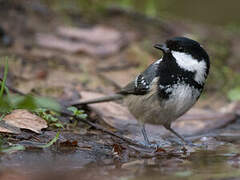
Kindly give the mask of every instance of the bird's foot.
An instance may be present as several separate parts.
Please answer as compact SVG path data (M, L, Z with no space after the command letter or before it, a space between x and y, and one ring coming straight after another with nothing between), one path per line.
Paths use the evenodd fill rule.
M141 141L140 144L141 146L147 148L147 149L156 150L160 147L158 144L154 143L147 142L145 141Z

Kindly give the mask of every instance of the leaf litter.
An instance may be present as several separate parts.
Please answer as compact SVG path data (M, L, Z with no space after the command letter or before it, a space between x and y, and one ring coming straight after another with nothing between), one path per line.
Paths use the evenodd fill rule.
M129 38L125 37L126 35L122 34L118 31L107 27L100 26L96 26L89 29L79 28L63 27L59 27L55 33L58 35L48 34L38 34L36 38L38 45L45 48L63 50L70 53L76 53L83 52L91 55L96 56L104 57L112 55L120 51L123 46L127 46ZM104 35L108 34L108 36Z
M11 126L21 129L27 129L32 131L36 133L41 133L41 130L48 127L46 121L38 116L26 110L20 109L12 111L10 114L9 114L4 117L2 121ZM14 133L20 133L16 131L15 131Z

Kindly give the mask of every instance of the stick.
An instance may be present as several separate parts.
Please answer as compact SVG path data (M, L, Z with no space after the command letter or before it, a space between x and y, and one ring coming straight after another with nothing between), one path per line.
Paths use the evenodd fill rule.
M81 119L76 117L74 117L78 120L95 128L96 129L101 131L107 134L109 134L122 140L132 145L144 148L145 148L147 147L134 141L130 139L120 135L114 133L108 130L100 125L93 123L84 119ZM71 116L71 117L73 116L72 112L71 112L67 110L61 110L60 113L65 115L67 116Z

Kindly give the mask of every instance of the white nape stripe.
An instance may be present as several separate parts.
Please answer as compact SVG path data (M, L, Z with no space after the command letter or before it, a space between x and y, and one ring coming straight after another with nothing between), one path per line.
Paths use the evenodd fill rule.
M162 58L154 62L155 65L159 64L162 60Z
M183 52L172 51L171 50L172 54L176 60L177 64L182 68L189 71L194 72L196 72L194 79L194 80L200 84L204 83L206 74L206 70L207 68L206 64L204 60L198 61L198 60L193 58L190 54L183 53Z

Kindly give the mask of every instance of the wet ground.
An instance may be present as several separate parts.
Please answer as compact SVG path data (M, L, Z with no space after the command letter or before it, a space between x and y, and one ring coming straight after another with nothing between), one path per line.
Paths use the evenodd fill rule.
M147 17L137 13L115 9L107 10L106 15L96 21L82 18L81 14L70 13L63 17L37 1L25 3L3 1L0 7L0 26L5 30L5 35L1 37L0 56L9 56L9 71L7 84L25 93L31 93L35 95L50 96L64 102L86 96L86 90L93 97L96 93L111 94L125 84L150 63L161 55L152 48L152 44L164 40L168 37L187 34L204 43L214 61L211 74L206 87L206 92L195 107L194 111L185 116L174 124L174 128L197 144L203 144L201 148L178 145L178 140L161 127L148 125L147 130L152 141L162 144L157 150L150 150L146 153L144 149L134 147L125 141L88 124L81 122L74 122L70 117L62 116L60 120L64 127L60 132L59 138L52 146L45 148L39 148L39 145L43 145L55 138L58 128L50 126L42 130L41 135L22 128L20 134L11 134L1 133L3 139L7 141L9 145L19 145L24 146L26 150L3 152L0 157L0 179L101 179L171 179L212 179L216 180L237 179L240 175L239 167L240 163L240 131L239 108L227 108L229 103L224 93L239 81L238 71L239 63L235 63L239 57L239 50L238 33L230 32L206 25L201 25L172 20L161 20ZM87 121L104 128L113 133L136 140L142 139L135 121L123 107L116 103L96 106L82 107L88 115ZM9 43L9 36L13 41Z
M208 144L208 148L204 148L196 150L190 149L185 153L180 150L173 153L166 152L150 157L140 158L142 157L134 157L130 158L126 156L125 151L121 154L117 155L108 146L101 144L97 145L90 141L88 147L80 147L82 146L71 148L60 148L52 147L49 149L41 150L33 149L22 152L20 151L1 157L1 179L7 179L6 177L15 177L23 179L44 178L74 179L97 179L101 178L106 179L218 179L237 179L240 175L239 167L240 163L239 149L240 145L229 136L233 136L237 135L228 133L228 141L232 141L235 143L231 143L224 141L220 141L210 137L202 137L201 140Z

